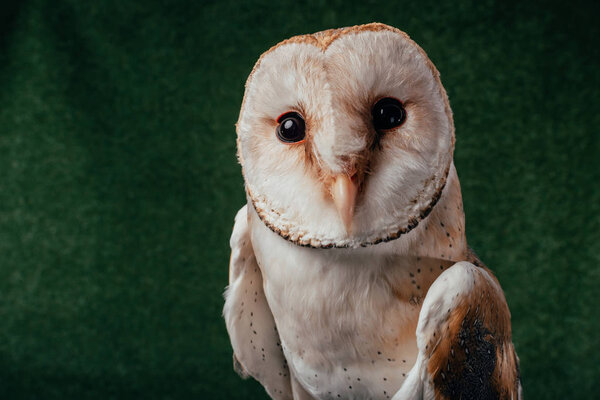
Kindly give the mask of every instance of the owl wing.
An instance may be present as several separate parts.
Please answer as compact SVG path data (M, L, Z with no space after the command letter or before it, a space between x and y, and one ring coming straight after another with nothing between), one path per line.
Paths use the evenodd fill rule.
M487 268L476 266L468 262L458 262L440 275L429 289L420 312L417 330L418 357L404 384L392 399L521 399L521 391L518 361L511 339L510 313L503 293L497 280ZM479 264L476 255L472 262Z
M239 210L236 216L232 235L230 240L231 252L229 275L229 284L225 293L225 304L223 312L231 342L233 348L234 368L238 374L244 378L251 376L257 380L264 386L271 398L278 400L292 399L289 369L281 348L279 335L270 309L264 294L262 276L255 257L251 242L247 213L247 205Z

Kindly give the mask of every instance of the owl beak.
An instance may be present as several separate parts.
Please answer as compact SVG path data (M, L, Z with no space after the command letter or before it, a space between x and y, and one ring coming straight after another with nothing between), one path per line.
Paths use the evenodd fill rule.
M356 173L351 177L345 174L340 174L334 177L334 181L331 188L331 194L339 214L346 229L347 233L351 233L352 229L352 224L354 213L356 197L358 190L358 186L356 177Z

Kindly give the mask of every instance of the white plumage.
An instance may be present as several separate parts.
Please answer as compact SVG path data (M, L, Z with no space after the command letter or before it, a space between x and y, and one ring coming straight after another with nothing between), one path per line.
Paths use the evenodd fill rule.
M248 203L237 215L231 242L230 284L226 292L224 314L239 372L259 380L273 399L324 399L517 398L519 386L517 359L510 339L510 315L498 282L467 247L459 182L452 160L454 132L451 110L437 71L422 49L401 32L383 24L372 24L292 38L273 47L260 58L248 80L238 125L238 152L245 179ZM386 130L374 125L376 105L389 104L404 111L405 119ZM281 141L282 118L289 116L303 128L301 137Z

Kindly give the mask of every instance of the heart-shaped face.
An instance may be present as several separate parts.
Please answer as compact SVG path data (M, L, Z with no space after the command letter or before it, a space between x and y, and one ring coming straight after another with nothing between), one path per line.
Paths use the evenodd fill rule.
M414 228L434 207L446 182L454 147L454 129L450 107L437 71L422 49L400 30L381 24L371 24L291 38L275 46L261 56L249 77L237 127L239 157L242 164L248 196L264 223L283 237L297 244L315 247L357 247L394 239Z

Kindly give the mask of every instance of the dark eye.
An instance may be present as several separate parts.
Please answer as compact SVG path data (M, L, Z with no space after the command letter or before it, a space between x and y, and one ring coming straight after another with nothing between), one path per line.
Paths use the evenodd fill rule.
M277 127L277 136L283 143L294 143L302 141L305 137L305 124L301 115L295 112L289 112L280 116L277 120L279 124Z
M386 97L376 102L372 109L372 113L373 123L376 130L385 130L394 128L399 126L406 120L406 113L401 102L394 98Z

